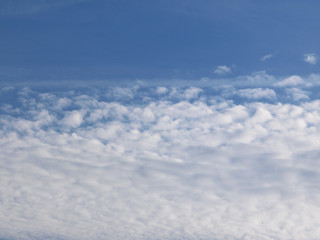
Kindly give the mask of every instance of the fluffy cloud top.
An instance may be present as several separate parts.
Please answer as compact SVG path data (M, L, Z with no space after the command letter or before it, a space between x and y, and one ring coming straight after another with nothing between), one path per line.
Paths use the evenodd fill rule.
M259 88L252 89L244 88L232 92L252 100L245 103L234 103L232 98L224 97L211 89L195 87L189 88L168 87L132 88L127 87L45 93L25 89L19 90L7 89L18 101L2 101L0 124L0 239L189 239L318 239L320 235L318 223L320 219L319 192L320 171L318 165L320 142L320 100L312 99L288 103L274 102L268 103L256 100L270 97L275 100L276 90ZM293 94L299 94L299 89L287 88Z

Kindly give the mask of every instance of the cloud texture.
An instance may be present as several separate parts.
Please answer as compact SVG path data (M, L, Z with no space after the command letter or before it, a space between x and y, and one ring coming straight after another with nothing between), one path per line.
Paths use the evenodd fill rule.
M215 75L216 74L219 75L223 75L231 73L231 68L227 66L223 65L219 66L214 70Z
M305 90L296 88L279 89L263 88L222 88L218 92L212 88L153 87L136 86L128 88L107 88L49 92L41 90L4 88L0 96L15 96L12 101L2 102L0 122L0 239L309 239L319 239L320 206L319 173L320 126L319 100L308 98L293 99L292 93L288 93L289 102L281 101L277 94Z
M304 57L304 61L310 64L316 65L315 64L317 63L318 57L315 53L311 53L309 54L305 54Z

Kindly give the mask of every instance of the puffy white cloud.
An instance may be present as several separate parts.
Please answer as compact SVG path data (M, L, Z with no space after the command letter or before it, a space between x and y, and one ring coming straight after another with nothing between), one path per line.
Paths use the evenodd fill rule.
M219 75L223 75L231 73L231 68L225 65L220 65L222 66L218 66L214 71L215 74Z
M61 123L65 126L72 127L76 127L80 126L83 120L83 114L81 112L74 110L70 112L68 112L66 113L64 118L61 121Z
M310 64L316 65L315 64L317 63L318 57L315 53L311 53L309 54L304 54L304 61Z
M248 88L231 90L254 101L243 104L236 104L208 89L196 87L182 88L169 88L159 94L154 88L141 90L129 87L123 92L131 94L115 94L114 89L83 92L47 94L25 89L20 93L20 103L11 108L19 111L4 107L1 113L0 126L0 238L9 239L208 239L317 239L320 235L318 225L320 215L318 183L320 179L319 156L320 140L320 101L301 97L304 91L295 87L284 90L298 102L266 104L258 99L275 97L274 90L267 88ZM113 100L108 100L109 95L114 96Z

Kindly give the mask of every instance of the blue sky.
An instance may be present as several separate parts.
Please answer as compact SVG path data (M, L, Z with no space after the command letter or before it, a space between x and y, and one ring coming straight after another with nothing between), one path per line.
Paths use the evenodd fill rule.
M320 163L320 121L319 26L318 1L198 0L144 0L138 1L108 0L0 0L0 239L7 240L88 240L137 240L195 240L226 240L231 239L254 240L292 239L307 240L320 239Z
M144 79L167 78L197 79L203 77L215 77L214 71L217 66L224 65L232 68L232 74L239 75L264 70L273 75L284 76L295 74L307 74L318 71L317 66L303 61L305 54L318 53L320 37L318 30L320 21L318 11L319 1L260 1L244 0L208 1L204 0L194 1L165 1L84 0L56 1L32 0L27 2L20 0L11 1L3 0L0 4L0 25L1 31L0 52L1 81L23 81L27 79L38 81L77 79L87 80L134 79L140 78ZM264 61L260 59L267 55L273 56Z

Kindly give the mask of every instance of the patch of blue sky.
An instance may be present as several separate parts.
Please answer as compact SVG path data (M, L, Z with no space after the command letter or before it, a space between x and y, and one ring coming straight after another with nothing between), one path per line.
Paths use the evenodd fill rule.
M300 1L279 1L258 2L249 0L237 1L190 1L186 2L172 1L151 2L143 0L134 2L109 0L105 1L96 0L59 2L53 5L47 1L34 0L28 5L21 0L13 2L5 0L1 4L0 24L2 31L2 37L0 41L1 82L14 81L36 81L40 84L44 81L64 81L76 79L89 82L95 80L114 79L119 80L142 78L147 79L165 79L169 78L196 79L214 76L215 69L219 66L226 66L232 69L230 74L235 76L261 70L265 70L273 75L282 76L295 74L304 75L317 70L317 66L304 61L306 56L315 56L319 50L317 43L320 38L317 29L319 17L315 10L320 3L313 1L304 4ZM260 61L264 56L274 56L266 61Z

